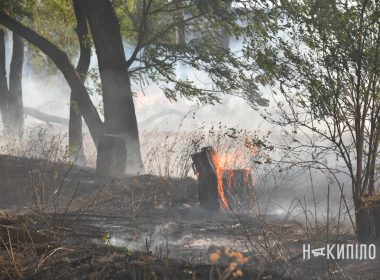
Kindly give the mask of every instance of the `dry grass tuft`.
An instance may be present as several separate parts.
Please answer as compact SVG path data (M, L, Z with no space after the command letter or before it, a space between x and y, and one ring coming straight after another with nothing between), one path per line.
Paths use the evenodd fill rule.
M23 215L7 211L0 211L0 279L21 279L38 272L46 268L51 257L64 248L62 247L55 246L56 244L42 231L37 231L34 227L34 222L29 218Z

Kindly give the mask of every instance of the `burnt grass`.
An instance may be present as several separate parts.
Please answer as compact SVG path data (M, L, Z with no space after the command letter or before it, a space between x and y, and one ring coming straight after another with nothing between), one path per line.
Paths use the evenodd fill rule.
M137 279L219 279L217 271L223 272L228 268L226 264L214 266L209 263L201 263L169 257L168 252L152 252L148 250L136 251L109 245L103 231L88 223L82 223L85 216L117 217L125 212L127 216L134 211L134 207L138 208L137 215L147 209L156 208L170 208L180 205L196 206L197 200L197 182L193 179L167 179L151 175L129 176L118 178L99 176L91 169L81 168L65 163L1 155L0 160L0 204L2 211L0 215L0 236L3 242L0 247L0 279ZM242 269L244 275L233 279L259 279L265 277L272 279L284 279L275 273ZM10 256L9 251L12 247L14 256ZM138 205L134 206L134 200L138 200ZM44 260L43 266L38 266Z
M94 170L75 166L67 163L0 155L0 279L130 279L134 280L157 279L329 279L332 274L334 279L377 279L380 274L377 264L372 262L360 263L342 263L339 267L343 270L347 267L344 273L331 274L326 272L326 264L320 261L303 262L300 256L301 243L314 243L300 225L280 222L274 217L268 217L288 249L296 248L290 263L278 265L278 260L269 260L264 266L257 264L263 262L252 257L248 263L239 264L231 270L230 264L237 261L222 258L214 265L210 262L209 255L214 251L220 252L223 245L203 252L193 244L188 245L189 240L210 240L218 244L216 238L238 241L245 245L247 237L235 224L244 220L244 229L254 235L262 235L262 229L255 219L242 215L235 219L233 215L214 213L200 209L197 204L197 181L191 178L177 179L149 175L129 176L122 178L114 178L97 175ZM166 244L158 243L152 244L147 236L162 224L169 224ZM116 245L111 242L113 235L126 240L126 245ZM188 248L184 254L173 253L180 247ZM347 234L344 242L354 241L352 234ZM227 277L220 275L227 271L231 271ZM139 246L131 245L135 241Z
M0 236L3 242L0 248L0 279L132 279L218 279L216 270L223 271L227 269L226 265L213 266L206 264L195 264L191 262L152 254L152 252L132 252L125 249L106 245L101 245L86 241L88 238L96 236L96 232L89 231L85 234L70 232L60 232L57 228L52 235L52 229L48 230L42 225L38 223L36 217L19 214L0 212ZM265 276L271 279L284 279L270 272L261 272L259 276L257 271L244 270L244 277L237 277L241 279L260 279ZM12 247L13 251L11 256L7 254L6 249ZM5 232L5 228L10 229L10 236ZM44 266L39 266L45 260ZM228 277L222 279L232 279Z

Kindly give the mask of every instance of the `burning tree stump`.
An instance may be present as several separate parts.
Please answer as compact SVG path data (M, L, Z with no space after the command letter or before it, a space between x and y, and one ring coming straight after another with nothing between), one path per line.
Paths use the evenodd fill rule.
M380 244L380 193L367 197L363 199L362 205L359 209L356 214L358 219L356 219L358 223L356 226L357 235L360 241L364 243L373 243Z
M235 170L223 170L223 184L226 196L230 206L235 209L244 209L245 207L249 207L252 202L253 196L253 183L251 174L251 170L247 169L239 169Z
M201 152L192 155L193 164L193 168L198 178L198 196L199 202L202 207L216 209L220 208L241 209L246 206L252 196L252 191L253 185L250 170L246 169L230 170L223 170L219 165L219 160L215 150L211 147L206 147L201 149Z
M97 151L98 153L96 167L97 172L104 175L108 175L117 177L121 177L125 174L126 166L126 157L127 153L126 148L126 144L123 138L116 135L104 134L99 137L98 143L98 147Z
M201 206L206 208L215 209L219 209L218 181L217 174L213 161L213 157L215 157L216 153L212 147L206 147L201 149L201 152L191 155L193 162L193 168L198 178L198 199Z

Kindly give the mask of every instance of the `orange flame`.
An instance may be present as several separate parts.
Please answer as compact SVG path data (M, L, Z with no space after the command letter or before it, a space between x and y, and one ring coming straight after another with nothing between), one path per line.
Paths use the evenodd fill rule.
M214 165L216 173L217 179L217 183L219 198L221 204L221 208L224 209L228 209L229 207L227 199L224 192L223 185L223 170L219 163L219 160L217 155L214 151L212 154L211 152L211 159Z

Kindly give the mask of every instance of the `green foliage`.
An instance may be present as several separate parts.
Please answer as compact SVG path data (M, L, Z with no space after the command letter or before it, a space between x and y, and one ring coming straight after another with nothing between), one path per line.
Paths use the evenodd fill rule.
M4 12L10 15L27 15L26 8L28 1L24 0L15 1L11 0L2 0L0 3L0 11L3 12Z
M261 92L257 85L258 80L253 74L256 70L252 60L247 60L240 51L234 51L224 48L221 43L223 33L229 37L242 38L246 36L253 36L258 39L268 35L267 28L275 26L270 21L267 13L268 5L265 1L245 1L236 8L232 7L232 1L221 0L193 1L176 0L172 1L160 0L113 0L112 3L119 20L122 34L126 42L134 47L132 54L128 53L127 64L132 78L138 83L158 83L167 97L171 100L177 100L179 96L197 100L202 103L214 103L219 101L222 94L230 94L244 97L254 106L266 106L269 102L261 96ZM30 27L65 51L71 59L78 54L78 44L75 32L76 21L71 0L27 1L21 1L16 4L12 1L6 0L2 6L6 13L15 12ZM176 72L177 65L186 65L209 80L207 85L198 82L177 77ZM54 73L56 68L51 64L48 59L32 46L28 46L36 69L45 69L47 64L50 71ZM178 42L178 33L181 29L187 35L192 34L183 42ZM101 87L96 86L95 92Z
M314 117L321 118L334 112L338 114L337 107L340 102L345 103L345 110L339 113L353 116L355 108L348 105L352 104L352 91L358 91L360 99L365 99L368 87L374 77L379 75L377 64L380 52L377 43L379 24L379 4L368 0L366 6L361 5L362 1L353 1L349 4L332 1L306 1L302 2L282 1L284 14L281 32L277 39L268 40L267 44L261 51L257 52L255 58L262 73L256 78L264 85L279 83L279 87L282 92L290 91L294 93L295 100L303 106L308 106L313 109Z
M30 1L28 6L26 8L31 15L24 20L25 24L31 27L31 28L66 52L70 58L74 58L78 53L79 45L77 36L75 32L76 20L72 4L72 0L50 0L48 1ZM47 60L45 56L37 49L32 45L29 44L28 46L32 59L34 70L41 70L45 72L47 71L55 75L57 70L51 61Z
M308 136L309 144L301 143L296 138L293 144L300 150L308 146L313 148L312 162L322 161L326 169L326 152L335 155L344 162L346 169L340 169L352 179L354 200L357 204L365 193L371 195L374 191L376 178L373 170L378 160L378 148L380 141L380 67L380 2L367 0L363 1L284 1L274 7L273 11L279 15L277 29L269 34L261 49L255 57L261 72L256 78L264 85L271 85L273 92L281 96L278 103L279 115L277 119L272 116L267 117L275 123L290 126L296 130L307 130L314 136L318 137L317 141ZM248 44L246 53L252 55Z
M171 100L177 100L179 96L194 99L202 103L212 103L219 102L222 94L231 94L245 97L253 105L267 106L268 102L261 95L256 81L252 75L253 69L252 62L245 59L240 52L225 48L221 45L222 33L230 37L241 38L245 35L252 34L260 25L261 31L257 31L256 37L261 36L265 28L256 21L252 24L252 14L267 6L257 1L248 1L237 9L231 8L231 1L176 1L151 0L141 1L119 0L114 2L115 8L120 19L123 34L127 41L135 45L135 52L129 59L131 77L138 83L158 83L167 97ZM209 79L211 83L207 85L191 80L177 78L176 71L177 65L186 65L201 75ZM180 28L184 29L187 35L192 34L183 42L178 42L176 38Z
M138 1L132 0L116 0L112 2L114 3L115 11L119 18L120 22L121 30L124 37L130 43L136 43L136 39L138 35L138 16L141 12L141 6L138 10Z
M3 0L0 5L0 10L6 14L14 17L65 51L69 57L74 58L78 53L78 40L75 32L76 22L75 16L72 4L72 0L51 0L47 1L29 0L13 1ZM56 74L56 69L52 63L36 48L32 45L27 43L28 50L34 70L46 73Z
M144 63L145 68L141 70L151 81L159 81L167 97L171 100L177 100L178 96L197 99L202 103L211 103L218 102L220 97L217 93L225 93L238 95L242 95L249 92L253 102L260 105L266 105L266 100L261 97L254 81L248 73L250 66L241 61L235 54L216 45L214 40L203 39L205 40L193 40L184 46L179 46L175 44L156 44L146 48L141 59ZM208 87L201 87L193 81L178 79L175 72L175 66L177 62L185 63L193 69L202 73L206 73L213 84ZM167 86L168 81L174 86L172 87ZM134 71L133 67L130 71ZM133 76L138 78L140 76Z

